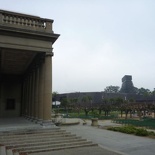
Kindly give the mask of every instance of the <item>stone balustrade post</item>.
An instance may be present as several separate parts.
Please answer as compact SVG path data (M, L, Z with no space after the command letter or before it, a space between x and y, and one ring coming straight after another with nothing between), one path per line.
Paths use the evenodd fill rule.
M52 29L52 25L53 21L51 20L47 20L45 24L46 24L46 28L45 26L46 32L53 32Z

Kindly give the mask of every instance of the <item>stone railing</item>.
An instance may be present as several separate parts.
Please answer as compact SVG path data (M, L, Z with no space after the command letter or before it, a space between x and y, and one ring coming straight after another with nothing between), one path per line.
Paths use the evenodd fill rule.
M52 26L53 20L42 18L35 16L34 16L18 13L8 11L0 10L0 25L2 25L6 26L19 28L28 29L39 31L49 32L53 32L52 30Z

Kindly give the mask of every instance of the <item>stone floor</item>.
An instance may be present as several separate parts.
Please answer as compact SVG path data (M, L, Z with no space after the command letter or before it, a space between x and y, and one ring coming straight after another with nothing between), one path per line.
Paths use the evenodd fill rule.
M111 150L99 147L95 146L97 147L85 147L79 148L69 149L56 151L41 153L37 153L31 155L126 155L118 152L111 151Z
M155 153L155 139L145 138L147 137L141 137L110 131L100 128L101 127L109 126L114 126L119 125L111 122L112 121L99 121L99 127L92 127L90 121L86 120L87 124L83 126L83 121L79 119L80 123L80 124L77 125L63 126L61 128L71 132L72 133L92 141L95 143L99 144L99 147L86 147L82 148L70 149L56 151L41 153L32 154L35 155L65 155L77 155L81 154L86 155L118 155L122 154L131 155L154 155ZM22 118L13 118L11 119L0 119L0 131L3 131L15 129L37 128L41 128L43 127L30 121ZM70 122L73 120L66 120Z
M98 146L94 146L92 147L84 147L71 149L67 149L55 151L49 152L34 153L31 155L80 155L78 154L85 155L121 155L122 153L117 152L119 151L110 150L109 148L105 148ZM19 130L32 129L44 128L38 124L35 123L29 120L22 118L6 118L4 119L0 119L0 132L15 130L21 129ZM67 122L74 123L75 120L66 120ZM57 128L56 126L52 126L51 128ZM72 126L67 126L70 127Z
M117 151L125 154L132 155L155 155L155 139L148 138L146 137L142 137L115 132L104 129L97 127L93 127L92 128L91 123L88 119L87 121L86 119L87 125L82 125L82 121L79 125L73 126L71 126L67 127L68 126L62 127L62 128L84 138L88 138L87 139L99 144L101 146L99 147L107 148L113 151ZM121 124L115 124L108 120L109 121L104 120L106 121L99 121L99 122L100 127L113 126L117 126Z

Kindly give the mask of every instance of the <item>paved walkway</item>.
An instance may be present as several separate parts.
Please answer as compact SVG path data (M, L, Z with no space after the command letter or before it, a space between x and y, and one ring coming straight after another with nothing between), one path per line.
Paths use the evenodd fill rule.
M95 146L97 147L86 147L80 148L70 149L55 151L50 152L38 153L30 154L33 155L123 155L125 154L121 154L116 152L111 151L111 150L99 147Z
M65 129L71 132L83 137L83 138L87 138L87 139L99 144L102 148L108 148L108 149L124 153L130 155L155 155L155 139L152 139L144 137L140 137L132 135L125 134L117 132L110 131L96 127L92 127L90 124L90 121L87 121L87 125L82 125L82 123L78 124L80 125L72 126L66 126L61 128ZM100 120L99 125L104 126L109 126L118 125L113 123L110 121L101 121Z
M155 153L155 139L152 139L144 137L140 137L132 135L125 134L117 132L110 131L96 127L92 127L90 121L87 121L87 125L83 125L83 123L80 119L80 124L78 125L62 126L61 128L71 132L73 135L74 133L77 135L92 141L95 143L99 144L100 147L86 147L82 148L70 149L56 151L41 153L36 153L32 155L85 155L118 155L122 154L133 155L154 155ZM25 119L21 118L13 118L11 119L0 119L0 131L5 131L15 129L43 128L39 125ZM110 121L99 121L99 125L103 127L106 126L115 126L119 124L115 124ZM70 122L73 120L68 120L66 121Z
M116 151L112 151L108 149L103 148L98 146L93 146L95 147L88 147L69 149L55 151L49 152L34 153L31 155L122 155ZM36 124L33 122L32 122L29 120L22 118L16 117L18 118L8 118L0 119L0 132L15 130L21 129L19 130L32 129L44 128L38 124ZM69 123L77 121L77 119L73 120L68 119L65 121ZM52 128L56 128L58 127L52 126L50 127Z

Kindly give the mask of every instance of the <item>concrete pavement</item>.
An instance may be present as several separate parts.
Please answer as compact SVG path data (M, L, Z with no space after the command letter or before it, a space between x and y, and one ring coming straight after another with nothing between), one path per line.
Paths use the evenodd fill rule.
M55 151L49 152L39 153L35 153L31 155L123 155L125 154L121 154L116 152L111 151L111 150L99 147L95 146L97 147L87 147L70 149Z
M83 121L79 119L80 123L79 125L61 126L61 128L71 132L72 134L76 134L77 135L92 141L93 143L97 143L100 147L94 146L96 147L86 147L80 148L70 149L55 151L50 152L38 153L32 154L35 155L80 155L78 154L85 155L118 155L122 154L133 155L154 155L155 153L155 139L152 139L144 137L140 137L132 135L125 134L117 132L109 131L105 129L100 128L102 127L111 126L119 126L119 124L112 123L111 121L99 121L99 126L101 127L93 127L92 128L90 120L86 120L87 124L83 126ZM0 119L0 131L3 131L19 129L42 128L40 125L25 119L21 118L13 118L11 119ZM72 122L72 120L67 120L67 122Z
M140 137L132 135L125 134L117 132L109 131L105 129L102 129L97 127L93 127L90 125L90 121L87 121L87 125L82 125L82 123L78 124L80 125L73 126L69 126L61 127L64 129L71 132L83 137L83 138L87 138L87 139L99 144L102 148L107 148L111 150L121 152L130 155L154 155L155 153L155 139L148 138L144 137ZM103 126L114 126L118 124L115 124L110 121L99 121L99 125Z
M78 154L85 155L120 155L122 154L116 151L112 151L108 149L97 146L89 146L87 147L83 147L71 149L66 149L54 151L49 152L33 153L31 154L34 155L80 155ZM0 119L0 132L4 132L14 130L23 130L28 129L26 130L33 129L39 129L44 128L38 124L34 124L36 123L30 121L23 118L6 118L4 119ZM77 121L78 120L71 120L67 119L69 120L65 120L69 123ZM53 126L53 127L50 128L58 128ZM81 127L79 126L75 125L78 127ZM67 127L72 127L70 126L69 126Z

